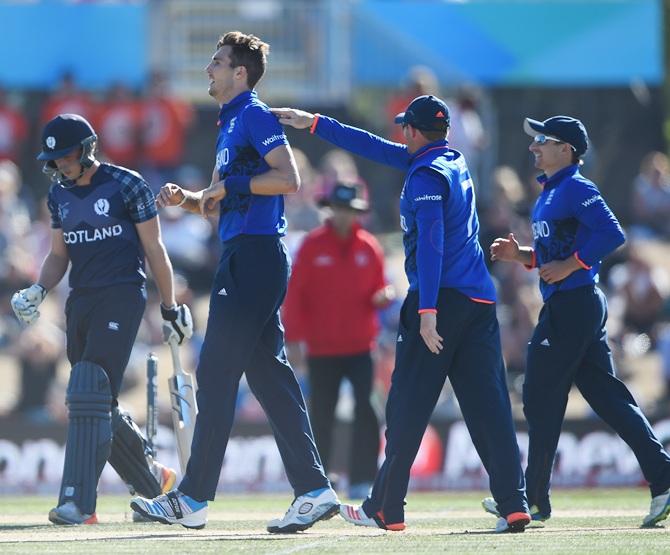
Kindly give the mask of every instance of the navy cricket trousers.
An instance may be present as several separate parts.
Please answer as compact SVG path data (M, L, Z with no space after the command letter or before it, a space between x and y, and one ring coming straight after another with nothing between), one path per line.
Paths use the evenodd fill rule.
M542 514L549 515L551 511L549 497L551 474L570 389L573 382L592 408L632 449L650 486L652 497L660 494L670 486L670 459L624 383L617 379L605 328L607 317L607 303L604 295L596 286L591 285L570 290L556 292L547 300L540 313L539 321L529 344L525 380L523 391L524 412L529 426L529 453L526 474L528 500L530 505L537 505Z
M279 316L279 309L286 293L289 271L289 264L285 246L278 237L242 235L224 244L224 251L214 280L206 333L196 373L198 386L197 399L199 412L196 421L190 457L185 476L179 486L180 491L199 501L214 500L222 465L233 422L240 379L243 373L251 390L265 411L275 436L288 478L297 496L329 485L315 445L303 395L285 353L283 328Z
M499 328L494 305L474 302L454 289L440 289L438 299L437 331L444 339L442 351L436 355L429 351L419 333L418 292L410 291L401 310L395 365L386 410L387 422L385 460L377 475L371 495L362 505L366 515L374 515L381 511L387 524L404 522L404 501L408 487L411 467L445 381L449 377L474 445L490 478L490 488L502 516L517 512L528 512L524 483L501 350Z
M121 383L144 312L146 301L146 290L142 284L120 284L101 288L82 288L73 290L67 300L65 309L67 326L67 355L71 365L84 361L93 362L104 369L109 379L113 398L117 399Z

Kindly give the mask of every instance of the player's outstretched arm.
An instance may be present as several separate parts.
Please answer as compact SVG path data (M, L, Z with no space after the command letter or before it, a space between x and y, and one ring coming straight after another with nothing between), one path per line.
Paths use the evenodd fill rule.
M278 119L281 124L290 126L299 129L306 129L312 126L315 118L315 114L300 110L291 108L271 108L270 110Z

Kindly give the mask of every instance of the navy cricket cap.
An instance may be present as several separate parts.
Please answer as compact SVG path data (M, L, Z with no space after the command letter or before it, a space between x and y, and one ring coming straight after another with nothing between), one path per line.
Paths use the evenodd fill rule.
M90 137L97 138L95 132L89 122L84 118L76 114L60 114L48 122L44 128L41 142L42 150L37 157L38 160L42 160L49 161L64 157L73 150L81 146L83 141Z
M445 131L450 122L449 110L445 102L438 98L432 95L424 95L416 98L410 103L405 112L398 114L395 118L395 124L410 125L417 129L427 131Z
M547 119L542 122L529 118L525 118L523 127L525 132L532 137L541 134L553 137L571 145L578 156L582 156L586 151L588 147L588 137L586 129L580 120L567 116L558 115Z

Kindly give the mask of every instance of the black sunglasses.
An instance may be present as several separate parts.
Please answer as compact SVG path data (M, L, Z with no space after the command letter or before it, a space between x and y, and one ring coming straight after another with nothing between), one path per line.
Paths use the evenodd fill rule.
M570 144L557 138L542 134L537 134L533 139L533 143L540 145L544 145L549 142L553 142L557 144ZM569 145L572 150L576 152L576 147Z

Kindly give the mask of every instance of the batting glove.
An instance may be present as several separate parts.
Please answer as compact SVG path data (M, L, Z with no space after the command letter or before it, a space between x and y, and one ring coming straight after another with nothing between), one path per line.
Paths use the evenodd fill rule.
M174 336L178 339L178 344L181 344L185 338L191 338L193 334L193 322L191 312L187 305L174 305L169 308L165 308L161 303L161 314L164 321L163 327L164 333L164 342L169 342L170 338Z
M25 324L31 324L39 318L40 314L38 307L44 299L48 291L41 284L34 284L27 288L18 291L11 297L11 305L16 316L19 320Z

